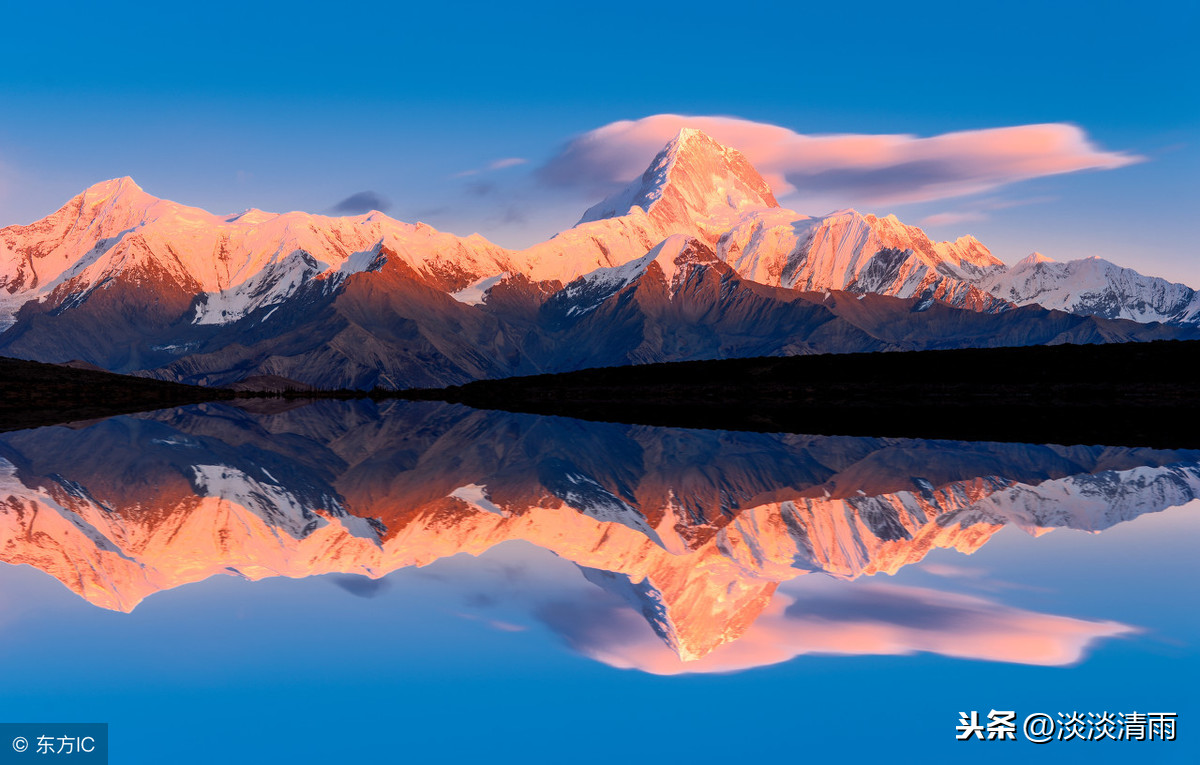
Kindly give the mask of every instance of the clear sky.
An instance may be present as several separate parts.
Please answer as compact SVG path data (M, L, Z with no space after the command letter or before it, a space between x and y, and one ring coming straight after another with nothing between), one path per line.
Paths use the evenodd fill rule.
M40 219L91 183L128 174L151 194L223 213L247 209L361 212L370 207L461 234L477 231L505 246L525 246L573 224L586 207L645 165L662 133L699 118L732 117L725 130L775 186L782 204L815 215L848 205L922 225L936 240L972 233L1009 263L1036 249L1060 261L1092 255L1200 287L1194 223L1200 198L1200 102L1194 50L1200 27L1200 6L1193 2L979 3L602 4L577 7L504 3L310 5L296 4L7 4L0 56L0 226Z

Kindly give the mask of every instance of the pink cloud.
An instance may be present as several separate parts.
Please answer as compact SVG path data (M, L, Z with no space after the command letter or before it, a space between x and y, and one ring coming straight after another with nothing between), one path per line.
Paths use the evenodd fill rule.
M572 139L537 173L545 183L563 187L578 187L589 193L610 192L639 175L658 151L683 127L698 128L724 144L740 150L771 185L777 196L842 199L854 203L904 203L934 200L977 193L1026 179L1085 170L1115 169L1143 160L1140 156L1098 149L1079 126L1059 123L1027 125L954 132L928 137L908 135L804 135L780 126L729 117L660 114L632 121L613 122Z
M988 599L916 587L864 582L845 583L826 580L812 586L792 586L790 594L779 593L751 628L740 638L695 661L683 662L649 629L639 615L628 608L607 613L594 632L584 621L582 631L566 636L576 649L611 666L662 674L730 672L787 661L801 655L902 655L924 652L959 658L1047 666L1065 666L1080 661L1096 641L1137 632L1136 628L1110 621L1092 621L1013 608Z

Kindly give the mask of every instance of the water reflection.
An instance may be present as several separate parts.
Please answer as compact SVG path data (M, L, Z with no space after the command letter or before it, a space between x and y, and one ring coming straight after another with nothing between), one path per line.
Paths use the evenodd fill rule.
M773 663L806 653L892 654L922 651L979 659L1053 665L1075 662L1097 640L1131 632L1128 625L1021 610L984 598L869 579L848 590L817 571L842 580L898 571L940 547L972 553L1008 524L1036 535L1057 527L1098 531L1200 496L1200 452L827 437L665 429L482 411L435 403L322 402L303 406L265 402L255 411L224 405L208 405L0 435L0 560L40 568L95 605L128 612L153 593L225 573L255 579L337 574L334 582L356 596L371 597L382 592L384 574L465 552L476 556L508 540L524 540L576 564L598 589L590 596L540 602L533 615L579 651L609 664L654 672L727 671Z

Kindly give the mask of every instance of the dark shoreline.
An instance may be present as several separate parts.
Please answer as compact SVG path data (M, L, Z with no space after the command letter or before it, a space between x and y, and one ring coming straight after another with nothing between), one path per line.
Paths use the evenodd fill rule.
M236 393L230 390L192 386L95 370L0 357L0 432L102 418L141 411L234 398Z
M401 391L404 398L443 400L477 407L617 422L680 427L835 435L904 437L959 440L1200 448L1200 380L1189 373L1191 359L1200 358L1200 340L1102 345L1053 346L738 359L606 368L552 375L480 381L450 388Z
M604 421L676 427L831 435L904 437L980 441L1200 448L1200 379L1188 373L1192 359L1200 358L1200 340L1101 345L1051 346L714 360L593 369L560 374L478 381L448 388L393 391L242 391L200 387L34 362L0 358L0 432L203 402L267 398L440 400L475 407Z

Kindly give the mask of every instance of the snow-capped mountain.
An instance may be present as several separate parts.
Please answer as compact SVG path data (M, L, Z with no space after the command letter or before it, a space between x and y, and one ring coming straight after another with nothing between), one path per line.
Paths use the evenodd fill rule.
M700 131L684 129L656 156L643 176L621 191L589 209L574 228L524 252L536 277L568 282L595 269L612 268L633 261L669 236L682 235L702 240L744 278L764 284L808 291L839 290L910 298L928 293L945 302L978 310L997 311L1011 305L975 288L974 282L1004 267L979 241L967 236L955 242L933 243L920 229L900 223L894 216L879 218L850 210L815 218L781 208L764 180L738 151L722 146Z
M48 217L31 225L0 228L0 281L6 313L0 319L7 328L21 304L33 299L61 308L84 303L97 288L109 289L118 280L152 287L175 286L200 297L187 319L196 324L227 324L290 298L306 282L320 279L336 284L348 275L377 268L384 246L428 280L448 290L461 289L478 276L502 271L510 266L506 251L477 235L463 238L441 233L423 224L406 224L376 213L342 219L301 213L272 214L253 209L227 218L150 196L126 177L92 186Z
M882 218L847 210L816 219L781 210L763 210L747 216L721 236L717 253L744 277L757 282L802 290L840 290L905 297L929 295L949 304L992 313L1011 307L1011 303L991 296L976 285L981 280L1006 268L974 237L963 237L953 242L933 243L919 228L903 224L893 215Z
M524 251L506 250L475 234L464 238L375 213L344 218L253 210L227 217L155 198L126 178L95 185L34 225L0 228L0 353L55 363L78 359L109 369L206 384L226 384L254 376L277 376L320 387L403 387L462 383L473 379L621 363L759 355L1193 337L1200 310L1194 291L1099 262L1021 264L1009 270L973 237L934 243L917 227L851 210L814 218L780 208L768 185L740 153L686 128L659 153L644 174L622 191L589 209L576 226ZM1131 322L1171 322L1173 327L1149 327Z
M638 207L662 228L678 230L690 226L700 229L710 239L716 238L746 212L779 207L769 186L739 151L721 145L700 131L685 128L657 155L643 175L623 190L588 209L578 222L584 223L622 216Z
M1096 257L1058 263L1036 251L1009 269L992 273L980 281L980 286L998 298L1020 305L1035 304L1072 313L1138 321L1194 325L1200 322L1200 297L1195 289L1159 278L1147 276Z
M779 207L768 185L739 152L721 145L700 131L684 129L654 158L645 173L621 191L587 210L576 226L522 252L528 274L539 280L556 280L565 283L594 270L619 266L640 257L669 236L682 235L713 243L746 213Z

